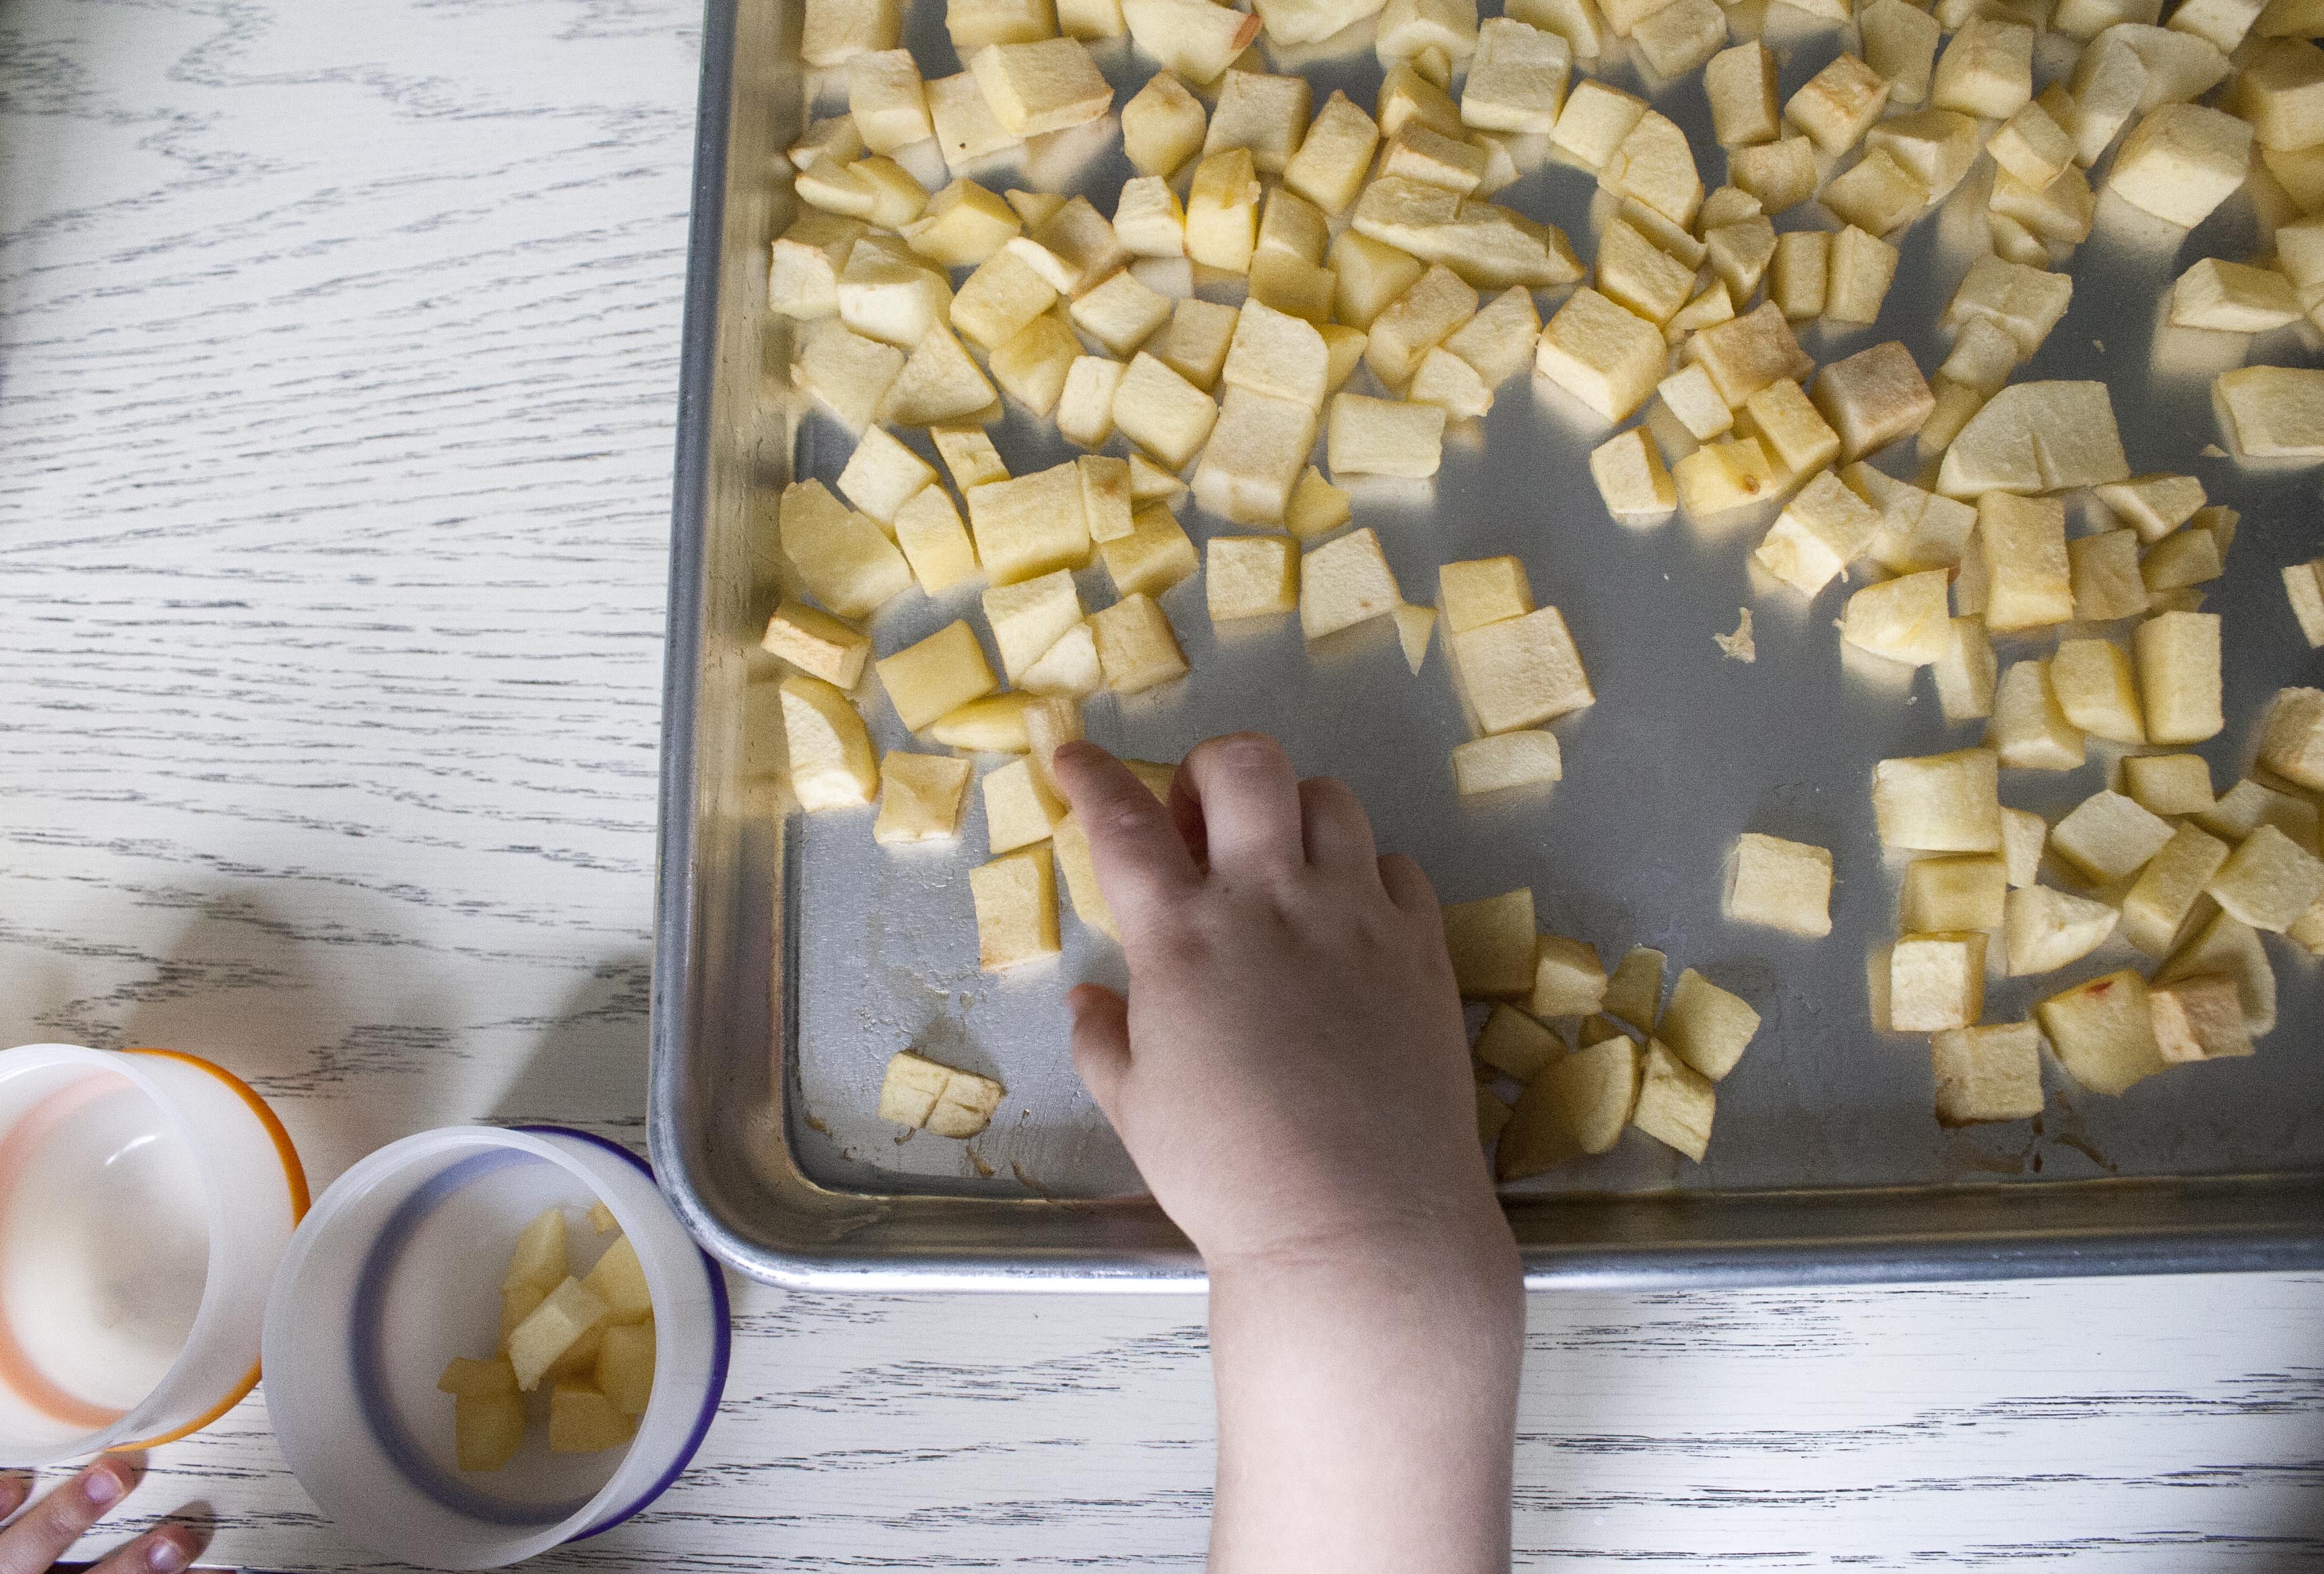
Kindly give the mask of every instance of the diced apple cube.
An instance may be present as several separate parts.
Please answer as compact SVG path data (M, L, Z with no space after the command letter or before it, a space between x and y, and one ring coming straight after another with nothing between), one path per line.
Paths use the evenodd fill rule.
M492 1472L503 1468L522 1446L528 1413L521 1397L512 1391L508 1393L460 1393L455 1402L455 1451L457 1468L469 1472Z
M2324 458L2324 372L2314 368L2254 366L2221 374L2213 384L2213 403L2229 449L2239 457L2260 458Z
M642 1322L607 1329L599 1352L595 1375L595 1384L620 1414L632 1417L642 1416L650 1403L656 1362L656 1331L650 1319Z
M950 322L954 330L990 353L1048 310L1057 299L1057 291L1015 250L1004 247L976 267L953 298L950 307Z
M1198 164L1186 200L1186 254L1197 263L1235 273L1247 273L1256 244L1259 201L1263 191L1250 149L1233 148L1209 154Z
M1730 861L1722 906L1726 916L1737 921L1759 924L1812 938L1822 937L1831 931L1829 907L1833 872L1832 855L1825 848L1748 831L1738 838Z
M2122 762L2128 794L2152 812L2165 817L2204 812L2216 804L2208 762L2197 755L2130 755Z
M1379 141L1379 130L1371 116L1335 89L1308 127L1306 136L1283 170L1284 187L1330 214L1340 214L1355 199Z
M957 757L891 751L882 757L880 810L873 828L874 840L883 845L903 845L955 839L971 772L969 763Z
M2275 271L2216 259L2201 259L2178 278L2172 290L2170 317L2172 326L2236 333L2265 333L2295 321L2301 316L2301 304L2290 281Z
M2165 1060L2174 1064L2198 1060L2246 1056L2255 1052L2235 980L2229 977L2191 977L2175 984L2150 988L2148 995L2157 1047Z
M2006 120L2032 99L2033 28L1976 15L1962 25L1937 61L1930 99L1932 106L1988 119Z
M1812 141L1804 135L1729 150L1729 181L1758 199L1769 217L1783 212L1814 195L1819 179Z
M1983 1010L1984 961L1987 937L1980 932L1907 935L1900 939L1891 951L1889 975L1889 1025L1897 1032L1957 1030L1976 1024Z
M1451 270L1439 264L1431 266L1412 285L1380 312L1371 324L1365 361L1389 387L1401 387L1408 383L1426 352L1475 316L1479 293Z
M1458 988L1465 997L1516 999L1529 995L1534 985L1536 935L1532 890L1520 887L1490 898L1443 905L1443 920Z
M1600 236L1597 261L1597 289L1615 303L1656 325L1667 323L1692 294L1695 271L1670 255L1632 226L1618 219L1609 222Z
M1757 437L1746 437L1706 445L1679 461L1671 472L1678 502L1692 516L1703 517L1759 504L1780 490L1778 468Z
M1713 1083L1724 1078L1738 1060L1760 1025L1760 1014L1747 1002L1691 968L1683 971L1673 987L1668 1005L1663 1009L1658 1026L1640 1022L1694 1071Z
M2068 541L2070 586L2076 606L2076 620L2087 623L2107 622L2144 613L2150 606L2150 595L2140 574L2137 532L2122 528Z
M906 356L893 347L860 336L836 322L820 324L805 336L791 372L793 382L852 431L862 432L880 411L908 365Z
M1463 796L1553 783L1562 779L1562 754L1554 735L1545 730L1528 729L1477 738L1455 746L1451 755L1456 791Z
M1733 148L1773 141L1780 134L1777 98L1777 63L1771 51L1756 39L1720 51L1705 65L1703 80L1710 105L1714 134L1721 147Z
M2217 615L2189 612L2164 612L2139 625L2133 637L2138 684L2144 703L2148 741L2158 744L2199 743L2222 730L2219 620Z
M1069 461L1030 476L970 487L965 494L978 554L997 588L1015 585L1062 569L1077 569L1088 561L1091 543L1083 507L1083 492L1078 466Z
M1021 231L1020 220L1000 197L973 181L957 178L929 199L923 217L903 227L901 233L913 252L944 267L973 266L986 261Z
M1142 351L1133 357L1114 397L1114 423L1127 438L1148 449L1173 469L1183 469L1209 438L1217 418L1217 407L1206 394L1151 355Z
M2117 644L2100 639L2062 640L2048 669L2052 691L2068 720L2080 731L2113 741L2134 744L2145 741L2142 713L2129 653Z
M1740 407L1756 394L1779 380L1802 378L1813 371L1815 363L1803 350L1778 307L1765 301L1760 307L1730 321L1704 329L1686 341L1685 359L1702 365L1729 407Z
M1263 23L1259 16L1209 4L1211 0L1123 0L1123 13L1131 38L1140 51L1160 61L1166 69L1201 87L1213 83L1256 39Z
M2172 834L2170 840L2151 858L2124 896L2119 923L2126 937L2150 955L2164 955L2174 946L2200 899L2231 852L2227 844L2193 825L2181 825Z
M844 692L827 682L801 673L783 679L779 690L791 783L801 808L809 812L869 804L874 797L877 777L868 732Z
M1320 471L1311 465L1305 469L1286 508L1285 526L1296 539L1306 540L1329 532L1351 520L1353 504L1351 495L1324 479Z
M622 1446L635 1431L636 1420L621 1412L612 1401L592 1384L559 1382L552 1391L549 1429L549 1447L552 1453L594 1453Z
M1874 655L1909 665L1930 665L1943 660L1951 651L1953 634L1948 594L1948 575L1943 569L1931 569L1872 585L1852 594L1845 606L1841 632L1844 642Z
M1768 278L1768 296L1783 311L1787 319L1796 321L1816 318L1823 313L1830 258L1830 234L1820 231L1795 231L1778 236Z
M566 1216L561 1208L550 1208L535 1217L521 1233L501 1282L503 1291L527 1286L539 1288L544 1294L567 1276L567 1233ZM447 1388L442 1391L457 1393L461 1389Z
M1271 397L1243 387L1230 387L1194 480L1194 497L1205 510L1236 523L1270 525L1281 523L1296 484L1314 442L1314 408L1303 402Z
M1540 134L1553 133L1566 94L1573 50L1564 38L1508 16L1483 21L1459 105L1463 124L1484 130Z
M1588 943L1545 933L1537 937L1528 1010L1536 1016L1546 1018L1587 1014L1600 1010L1607 990L1608 977L1594 948Z
M1207 115L1201 102L1168 70L1157 71L1140 90L1123 105L1121 119L1124 147L1130 162L1143 174L1166 178L1173 174L1203 146Z
M1676 506L1677 495L1672 477L1643 428L1634 428L1617 435L1591 451L1591 471L1609 513L1617 519L1652 517L1670 513Z
M1682 227L1692 224L1705 190L1684 132L1668 118L1649 108L1637 121L1599 168L1600 185L1606 190L1637 200Z
M1889 84L1857 56L1843 52L1833 59L1786 101L1784 117L1808 134L1824 152L1837 155L1852 147L1879 117L1890 94Z
M1496 1157L1497 1175L1505 1181L1536 1174L1576 1156L1609 1151L1618 1142L1637 1105L1643 1070L1641 1049L1625 1038L1596 1043L1547 1067L1526 1089L1500 1140Z
M1648 1032L1654 1032L1662 1013L1662 985L1666 958L1665 953L1650 948L1635 947L1625 954L1610 980L1600 1009ZM1720 1004L1706 995L1713 1008L1720 1009ZM1720 1019L1731 1020L1731 1012ZM1756 1014L1751 1020L1756 1029Z
M1091 621L1108 688L1118 693L1134 693L1184 676L1189 668L1167 616L1149 595L1135 593L1093 616Z
M1641 1085L1630 1122L1652 1137L1699 1163L1705 1154L1715 1112L1716 1094L1712 1080L1682 1060L1670 1047L1658 1040L1648 1042L1643 1062Z
M1875 346L1825 366L1816 379L1812 397L1818 411L1841 437L1841 458L1851 461L1919 430L1934 409L1934 398L1909 352L1897 341Z
M2002 674L1985 741L2007 768L2061 771L2080 768L2086 757L2084 736L2062 711L2052 682L2048 658L2016 662Z
M1968 749L1929 756L1882 760L1875 766L1874 803L1881 839L1885 847L1912 850L1947 852L1992 852L2000 850L1997 758L1990 749Z
M484 1361L456 1357L447 1363L437 1384L438 1391L458 1397L475 1397L503 1394L515 1395L519 1391L513 1370L506 1356L501 1356Z
M2126 969L2091 980L2043 1001L2038 1008L2042 1024L2062 1067L2085 1088L2099 1094L2118 1094L2168 1065L2157 1043L2144 980Z
M970 872L970 884L976 913L981 968L994 971L1056 955L1059 948L1055 879L1048 848L1037 847L1000 856Z
M1312 324L1255 301L1247 301L1235 319L1221 374L1228 386L1315 408L1322 405L1327 385L1328 353L1322 335Z
M1585 169L1599 171L1649 110L1645 101L1591 78L1573 84L1551 133L1553 145Z
M2324 690L2307 688L2288 688L2279 690L2270 705L2258 753L2260 763L2278 774L2312 792L2324 793Z
M1220 79L1218 96L1203 148L1205 156L1233 148L1249 150L1258 171L1280 175L1304 138L1310 119L1311 94L1307 79L1298 75L1277 75L1253 70L1231 70Z
M1305 552L1300 569L1300 612L1303 635L1310 641L1387 614L1402 604L1403 598L1373 531L1366 527Z
M2007 887L2006 862L1998 856L1967 856L1917 859L1906 868L1902 901L1903 926L1910 932L1997 931L2004 924Z
M1450 563L1439 568L1439 597L1449 633L1458 634L1486 625L1522 616L1536 608L1527 575L1523 561L1513 555Z
M1206 545L1205 591L1209 613L1213 622L1278 615L1295 611L1298 603L1298 555L1295 542L1286 536L1215 536Z
M2040 1036L2033 1023L2014 1023L1943 1030L1932 1034L1937 1119L1945 1126L2033 1118L2042 1115L2043 1100L2039 1056Z
M2245 838L2213 875L2205 891L2227 913L2252 929L2281 933L2301 920L2324 894L2324 861L2273 825L2262 823Z
M2062 502L2049 498L2029 498L1996 491L1979 498L1978 536L1988 582L1986 619L1995 632L2008 632L2068 622L2075 616Z
M2112 792L2101 792L2086 800L2052 827L2050 844L2070 862L2102 884L2126 878L2143 867L2172 838L2172 827L2127 797Z
M856 242L868 232L862 221L810 207L772 244L769 283L770 310L798 319L828 319L838 315L837 278Z
M1066 811L1033 773L1028 759L1014 759L987 773L981 783L986 812L990 852L996 856L1050 838L1055 826Z
M560 1281L508 1337L506 1354L520 1389L531 1392L552 1365L584 1337L596 1330L607 1319L610 1309L599 1295L569 1275Z
M2246 181L2250 166L2254 131L2249 125L2218 110L2188 102L2157 105L2134 126L2116 154L2107 182L2109 189L2135 207L2174 225L2189 227L2200 223Z
M2037 885L2012 889L2007 899L2003 930L2009 977L2025 977L2063 968L2093 951L2114 932L2119 916L2116 909L2101 903Z
M1564 621L1555 606L1543 609L1452 635L1450 643L1462 689L1480 732L1491 734L1527 727L1595 703L1595 698Z
M1578 288L1545 325L1536 353L1536 368L1609 422L1625 419L1653 393L1665 370L1666 348L1656 328L1592 289Z
M1140 282L1131 272L1124 268L1071 304L1070 313L1074 325L1114 356L1129 356L1148 341L1172 316L1171 301ZM996 353L994 374L1001 375Z
M1334 474L1371 474L1416 477L1434 476L1441 464L1445 411L1437 406L1341 393L1330 403L1326 436L1327 462Z
M1997 664L1993 646L1981 616L1956 616L1950 620L1944 650L1933 664L1932 674L1942 710L1948 722L1988 718L1993 712L1997 697Z
M994 691L999 686L973 629L964 621L956 620L936 634L875 663L883 688L908 728L918 731L962 705ZM1070 577L1061 576L1070 591Z
M1526 1014L1507 1005L1495 1005L1472 1049L1479 1060L1522 1083L1530 1083L1544 1069L1564 1057L1568 1051L1564 1041Z
M991 419L998 416L996 391L951 332L939 329L931 331L921 340L890 387L882 411L887 420L907 426L933 425L968 418Z

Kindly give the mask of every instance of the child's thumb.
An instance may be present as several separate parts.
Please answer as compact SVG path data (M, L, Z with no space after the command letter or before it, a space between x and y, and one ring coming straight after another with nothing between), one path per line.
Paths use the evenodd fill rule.
M1131 1061L1126 1002L1115 990L1096 985L1082 985L1071 992L1066 1000L1072 1014L1071 1051L1075 1069L1103 1114L1118 1127L1117 1098Z

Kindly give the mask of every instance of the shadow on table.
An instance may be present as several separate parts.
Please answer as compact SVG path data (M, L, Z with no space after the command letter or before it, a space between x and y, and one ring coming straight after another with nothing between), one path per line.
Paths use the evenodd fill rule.
M617 954L591 965L586 980L568 993L553 1014L521 1023L533 1032L533 1043L521 1069L492 1103L488 1117L497 1124L549 1123L574 1125L613 1138L642 1152L650 1049L650 959L641 949Z

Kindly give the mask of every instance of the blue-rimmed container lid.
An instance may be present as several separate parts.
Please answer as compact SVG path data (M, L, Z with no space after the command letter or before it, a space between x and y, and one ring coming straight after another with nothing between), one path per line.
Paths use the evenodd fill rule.
M317 1200L285 1255L269 1301L263 1335L264 1400L290 1464L306 1489L352 1540L389 1558L445 1569L499 1568L607 1529L641 1510L673 1482L699 1448L724 1390L730 1348L724 1280L663 1199L645 1162L617 1145L567 1127L447 1127L395 1142L355 1164ZM604 1245L581 1216L602 1200L636 1250L654 1300L657 1361L652 1397L629 1444L600 1454L553 1455L537 1425L515 1458L495 1473L461 1472L456 1464L452 1399L435 1385L452 1356L489 1357L499 1343L502 1278L519 1233L546 1208L567 1208L577 1256Z

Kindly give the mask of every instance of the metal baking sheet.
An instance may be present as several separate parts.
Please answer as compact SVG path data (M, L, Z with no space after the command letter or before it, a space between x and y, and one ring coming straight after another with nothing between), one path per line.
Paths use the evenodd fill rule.
M1440 562L1513 551L1572 626L1600 700L1558 725L1567 774L1554 790L1480 803L1455 798L1446 756L1467 734L1440 648L1411 676L1385 619L1309 649L1291 620L1213 634L1195 580L1163 597L1194 670L1166 690L1088 706L1090 736L1122 754L1172 760L1204 736L1249 727L1282 736L1302 773L1340 775L1364 797L1386 847L1416 856L1450 901L1531 885L1544 928L1593 940L1607 958L1647 943L1752 999L1765 1023L1721 1097L1709 1158L1698 1166L1632 1133L1616 1152L1515 1187L1508 1201L1536 1282L1721 1282L2208 1269L2313 1264L2324 1185L2324 985L2299 949L2272 937L2282 1023L2252 1060L2172 1070L2116 1099L2082 1094L2049 1066L2050 1107L2038 1122L1944 1131L1932 1120L1926 1038L1873 1030L1868 960L1895 932L1897 868L1883 861L1868 805L1873 761L1975 744L1981 725L1947 726L1926 678L1845 651L1832 628L1846 587L1806 602L1748 567L1764 517L1625 527L1604 514L1585 464L1607 428L1543 380L1515 379L1487 420L1452 434L1437 479L1360 488L1356 523L1375 527L1410 598L1428 600ZM786 400L787 327L764 312L765 245L792 214L780 151L817 100L798 61L796 10L762 0L712 0L706 38L673 542L651 1130L665 1183L704 1239L745 1273L798 1283L1195 1286L1201 1273L1071 1072L1062 995L1074 981L1122 982L1119 953L1071 921L1059 962L999 977L979 973L966 876L985 845L977 795L957 849L880 849L864 814L780 818L771 665L754 644L778 589L771 499L793 475L833 479L849 453L847 433ZM2315 470L2252 468L2211 456L2210 375L2244 359L2317 365L2310 329L2242 340L2165 327L2168 283L2196 256L2255 255L2260 225L2244 196L2188 236L2101 196L2097 233L2072 258L2073 306L2023 376L2106 380L2135 468L2190 472L2243 516L2227 577L2205 605L2224 615L2230 727L2202 750L2222 788L2246 770L2266 695L2320 675L2286 607L2276 569L2320 550ZM1945 351L1934 319L1985 239L1980 177L1902 236L1903 265L1877 326L1802 334L1820 363L1895 338L1931 370ZM1812 942L1721 920L1721 861L1745 829L1828 846L1839 868L1831 938ZM969 1143L898 1136L872 1113L885 1060L905 1047L1001 1079L1010 1094L989 1133ZM1080 191L1108 213L1129 169L1107 135L1080 132L973 173L986 184ZM1496 199L1566 231L1586 264L1604 205L1587 172L1546 162ZM1617 42L1591 73L1644 95L1688 130L1709 185L1722 170L1699 78L1656 85ZM1734 16L1780 50L1787 95L1840 48L1843 35L1781 9ZM2099 745L2080 773L2006 774L2005 800L2053 815L2106 783L2116 752ZM1987 1020L2006 1020L2065 983L2140 960L2119 941L2060 975L1989 982ZM882 654L970 612L973 588L935 602L911 592L873 625ZM1014 408L992 433L1017 474L1072 456L1052 428ZM1298 67L1369 106L1380 76L1369 46ZM906 36L929 77L957 69L936 0L921 0ZM1152 69L1121 43L1098 51L1120 104ZM1712 641L1754 610L1758 661L1729 662ZM883 699L873 699L878 746L908 741ZM1783 229L1831 223L1812 203L1780 218ZM1083 575L1085 605L1111 599L1102 569ZM1198 543L1219 526L1188 505L1181 516ZM2049 642L2005 640L2004 662ZM1910 476L1909 451L1878 462Z

